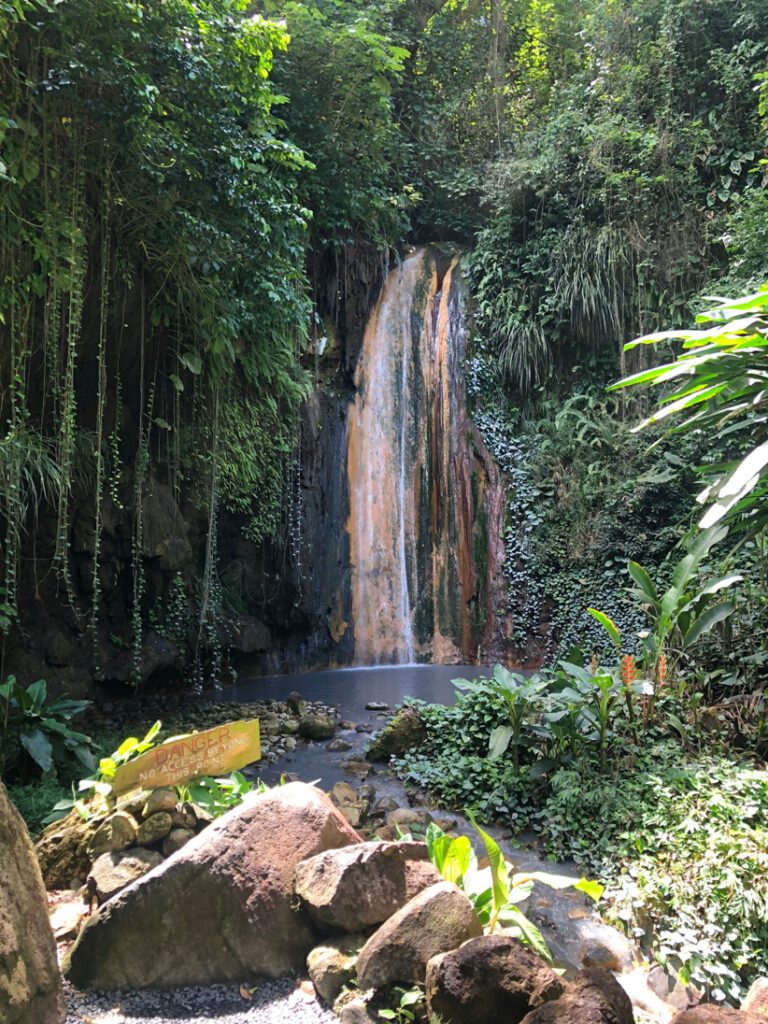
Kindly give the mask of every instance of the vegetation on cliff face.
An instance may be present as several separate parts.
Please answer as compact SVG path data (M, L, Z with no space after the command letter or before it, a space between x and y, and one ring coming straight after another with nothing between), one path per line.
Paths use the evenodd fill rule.
M109 635L133 646L132 680L141 678L142 634L152 604L168 600L172 581L187 559L181 522L171 530L177 551L151 549L145 504L161 485L173 520L180 506L201 520L202 547L196 593L187 593L185 632L217 642L216 513L221 500L244 513L256 540L274 527L298 406L307 389L297 360L308 320L302 256L308 213L299 202L297 180L307 161L282 130L268 78L274 52L288 45L283 28L246 14L244 4L224 2L75 3L18 3L0 13L2 105L0 112L0 315L2 319L0 487L5 637L17 627L22 590L68 603L81 632L90 631L96 674L109 656ZM158 558L152 579L147 556Z

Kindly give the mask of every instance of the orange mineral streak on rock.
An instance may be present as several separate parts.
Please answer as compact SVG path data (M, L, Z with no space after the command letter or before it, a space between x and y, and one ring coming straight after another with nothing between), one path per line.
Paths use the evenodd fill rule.
M413 309L416 286L423 273L425 254L421 252L390 273L366 329L362 352L356 374L357 397L349 413L347 459L350 490L349 530L355 637L355 662L368 664L412 662L414 654L406 552L409 539L414 536L413 489L407 486L407 452L410 412L408 405L411 346L411 313L423 315L424 309Z
M350 542L355 662L361 664L401 663L427 659L446 663L475 659L479 645L493 642L497 627L495 613L503 559L503 495L498 472L466 410L464 371L465 328L462 316L457 256L441 277L438 258L422 249L389 275L367 327L356 377L357 396L349 414L347 433L347 467L350 490L350 514L347 526Z

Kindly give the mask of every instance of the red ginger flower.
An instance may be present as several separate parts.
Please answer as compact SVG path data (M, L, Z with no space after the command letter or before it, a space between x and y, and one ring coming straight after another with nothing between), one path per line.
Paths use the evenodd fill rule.
M635 659L633 654L626 654L621 661L621 674L625 687L629 688L636 678Z

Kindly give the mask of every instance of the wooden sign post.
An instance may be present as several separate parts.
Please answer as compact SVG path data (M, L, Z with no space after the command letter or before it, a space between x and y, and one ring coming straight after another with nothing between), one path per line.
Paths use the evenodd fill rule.
M136 788L151 789L182 784L198 777L228 773L260 759L259 720L238 720L205 731L171 738L116 769L112 792L117 795Z

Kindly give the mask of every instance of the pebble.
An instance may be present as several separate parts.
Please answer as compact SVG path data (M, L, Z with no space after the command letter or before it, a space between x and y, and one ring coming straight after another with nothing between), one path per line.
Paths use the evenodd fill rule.
M244 999L239 985L217 985L169 990L149 990L125 993L115 992L79 992L66 982L67 1012L65 1024L83 1024L84 1020L108 1024L221 1024L336 1024L337 1020L332 1011L322 1005L307 983L297 986L295 979L287 978L248 986L241 990L251 997Z

